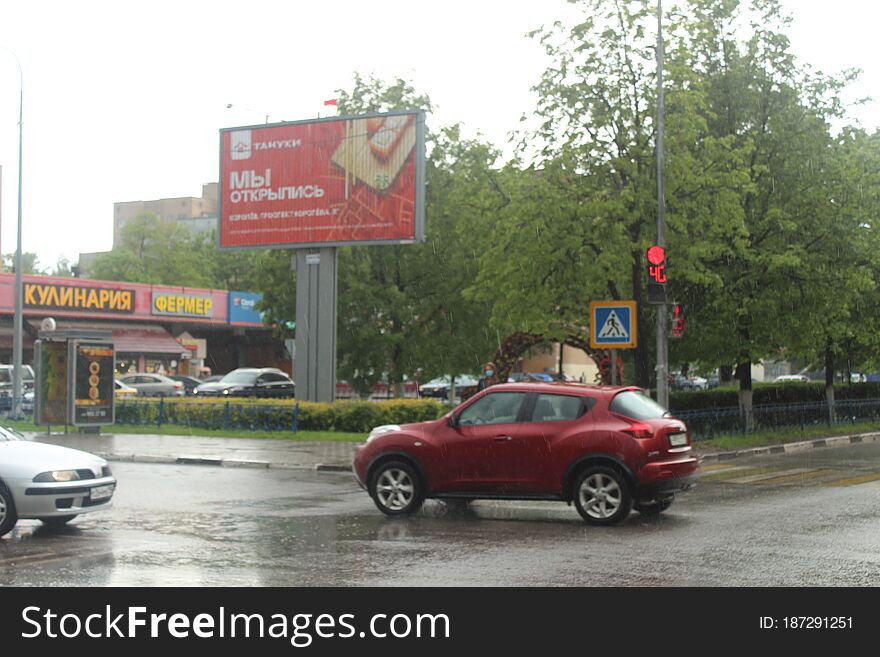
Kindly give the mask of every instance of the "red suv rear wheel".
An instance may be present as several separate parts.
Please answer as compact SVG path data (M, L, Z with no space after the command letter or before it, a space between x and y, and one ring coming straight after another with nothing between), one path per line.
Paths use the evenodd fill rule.
M575 505L579 513L587 523L595 525L610 525L618 523L629 514L632 506L632 499L628 484L624 476L616 469L605 466L592 466L586 468L576 479L573 494Z

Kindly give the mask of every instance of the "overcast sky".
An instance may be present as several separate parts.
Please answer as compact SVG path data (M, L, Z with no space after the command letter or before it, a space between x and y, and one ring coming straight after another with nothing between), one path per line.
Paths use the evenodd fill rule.
M75 263L79 253L110 249L113 202L200 195L202 183L218 180L218 130L223 127L307 118L328 114L323 104L339 88L349 88L355 71L385 79L402 76L431 97L438 109L434 124L463 123L471 136L478 132L500 146L535 102L529 90L547 64L539 45L523 35L534 28L573 16L574 9L561 0L449 0L439 3L387 0L381 3L341 0L332 3L291 0L106 2L36 1L4 3L0 23L0 44L15 52L24 70L24 154L23 251L37 253L41 266L52 266L61 255ZM795 20L791 33L795 54L828 73L852 66L864 69L863 80L851 96L880 96L880 57L876 55L878 4L868 0L786 0ZM2 169L2 254L13 253L16 239L19 78L14 58L0 49L0 165ZM873 102L852 112L868 129L880 126L880 103Z

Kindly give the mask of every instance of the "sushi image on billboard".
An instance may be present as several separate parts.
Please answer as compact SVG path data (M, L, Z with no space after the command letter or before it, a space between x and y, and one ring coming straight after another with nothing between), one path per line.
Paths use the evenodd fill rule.
M220 183L219 248L231 250L253 248L331 246L350 244L412 243L424 240L425 112L414 110L224 129L220 133Z

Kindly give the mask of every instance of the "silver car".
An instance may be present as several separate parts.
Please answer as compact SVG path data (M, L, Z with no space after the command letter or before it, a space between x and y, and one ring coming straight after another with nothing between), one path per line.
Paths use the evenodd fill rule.
M103 510L112 506L112 499L117 483L104 459L82 451L59 446L30 441L13 429L0 427L0 537L9 532L19 519L37 519L49 525L63 525L80 514Z
M186 393L183 383L174 380L166 376L152 373L136 373L117 377L124 384L137 389L139 396L182 396Z

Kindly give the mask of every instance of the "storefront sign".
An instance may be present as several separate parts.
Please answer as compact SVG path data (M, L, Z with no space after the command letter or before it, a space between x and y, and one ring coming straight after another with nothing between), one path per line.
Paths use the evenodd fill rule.
M152 315L186 317L213 318L213 301L210 295L176 294L154 293L152 301Z
M132 289L122 289L51 284L42 284L25 282L23 304L29 308L73 310L81 310L108 313L119 313L132 314L135 309L135 295Z
M260 325L264 322L262 312L256 310L257 303L262 300L262 295L257 293L244 292L238 291L231 291L229 294L229 324L256 324Z

